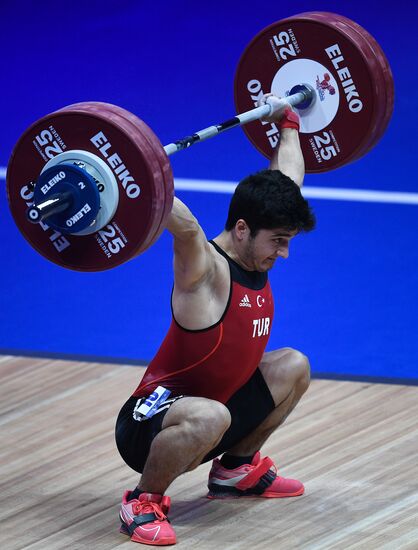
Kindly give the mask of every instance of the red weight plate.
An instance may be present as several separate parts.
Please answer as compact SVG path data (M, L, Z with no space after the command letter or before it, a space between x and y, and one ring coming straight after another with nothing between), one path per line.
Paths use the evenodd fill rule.
M113 106L123 116L132 123L133 127L143 135L149 142L159 160L161 170L163 175L165 200L165 207L162 213L160 224L153 239L153 243L158 239L165 227L168 214L171 212L174 196L174 187L173 176L170 161L161 143L154 132L150 131L149 127L140 119L134 114L119 107Z
M375 81L375 65L362 51L349 32L336 26L334 14L302 14L273 24L259 33L246 49L239 63L235 79L235 101L238 112L252 109L259 95L270 91L281 96L287 95L293 86L299 84L310 84L316 92L315 101L309 109L299 111L301 118L301 129L300 138L307 172L319 172L337 168L353 160L364 151L370 142L370 135L376 131L377 117L381 100L378 96ZM279 137L276 124L257 121L243 127L249 138L262 153L270 157Z
M151 164L154 173L155 193L154 201L152 207L155 214L153 223L148 233L146 238L135 255L136 256L142 253L154 243L159 236L159 232L162 221L167 208L166 203L166 187L164 178L164 174L161 168L160 158L164 155L167 163L168 159L162 146L150 128L137 117L133 115L128 111L115 105L98 102L90 102L82 104L82 109L91 112L100 112L104 110L105 114L114 113L118 118L122 117L123 121L119 122L129 134L133 140L138 140L141 144L142 150ZM143 132L140 132L138 127L132 124L130 119L131 117L140 122L143 128ZM146 137L150 135L154 136L155 140L151 144L151 140ZM73 108L69 106L65 110ZM170 211L172 204L171 199Z
M7 180L8 197L12 214L20 230L33 247L45 257L61 266L80 271L98 271L112 268L125 262L142 251L150 232L156 230L157 219L160 214L155 207L156 186L155 179L162 176L155 168L155 159L149 158L146 141L138 135L133 138L124 118L103 108L100 112L87 112L79 105L50 114L34 124L23 134L15 147L8 167ZM27 183L35 180L48 160L63 150L81 149L97 155L108 163L114 172L119 185L119 204L113 220L98 233L84 236L62 235L52 230L45 224L34 225L27 221L25 215L27 204L31 202L31 193Z
M394 84L391 69L387 59L382 49L372 35L359 25L351 20L343 16L333 14L334 18L334 23L337 27L342 28L358 43L364 54L375 68L375 73L376 91L378 98L375 126L375 130L371 132L369 143L365 144L364 148L356 158L356 160L365 154L376 145L383 135L392 116L394 104Z
M310 12L306 14L301 14L296 17L301 18L305 17L309 21L316 20L336 27L347 36L349 36L367 61L373 78L373 90L376 100L373 105L373 111L369 134L365 138L362 147L354 154L346 160L346 163L359 159L371 149L377 142L383 134L385 130L393 109L393 81L388 63L380 47L371 35L359 25L346 17L337 14L325 12Z
M161 143L156 136L142 120L132 113L126 110L124 115L128 121L132 124L133 129L143 135L143 136L149 143L158 157L162 174L164 186L165 206L161 214L160 222L153 237L153 242L156 242L165 228L168 214L171 212L174 195L174 185L171 167L168 157Z
M173 175L169 159L161 143L155 134L146 131L147 127L143 121L131 113L130 114L130 119L142 132L150 141L155 150L160 152L159 158L165 184L164 188L165 192L165 208L162 217L160 226L156 233L155 240L157 240L165 228L167 218L172 209L174 197L174 186Z

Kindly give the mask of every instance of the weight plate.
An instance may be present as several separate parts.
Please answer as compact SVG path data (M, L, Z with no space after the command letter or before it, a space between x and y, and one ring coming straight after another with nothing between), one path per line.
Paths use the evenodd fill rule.
M112 113L118 118L119 122L130 135L132 140L137 140L141 145L142 150L151 164L154 176L155 194L152 207L154 214L153 222L147 234L146 238L135 252L135 256L141 254L155 242L165 208L165 188L164 175L161 170L159 160L162 151L167 159L161 144L157 147L151 146L145 134L154 135L151 129L137 117L134 118L141 122L145 130L142 134L136 126L130 122L130 116L135 117L127 110L112 104L97 102L90 102L87 104L83 103L83 110L90 112L100 112L104 110L108 115ZM72 109L72 106L67 107Z
M382 49L372 35L359 25L351 20L343 16L335 14L326 14L333 16L333 24L347 32L362 50L364 55L368 58L373 68L376 96L380 99L376 103L375 125L369 137L369 142L364 145L363 150L357 155L356 160L365 154L376 145L383 135L392 116L394 103L394 84L391 69L387 59ZM323 14L319 13L314 15L321 18Z
M263 30L253 39L240 59L235 78L235 101L237 110L241 112L252 109L261 95L270 91L279 96L285 97L296 84L310 84L316 92L315 99L309 109L299 111L301 122L300 140L307 172L319 172L337 168L357 158L371 145L371 135L377 135L381 129L377 120L386 97L379 96L383 74L376 75L376 60L369 51L365 52L366 30L360 47L346 18L345 25L336 25L337 18L333 14L321 12L302 14L277 22ZM243 127L250 140L265 156L270 157L279 139L279 132L276 124L256 121Z
M144 122L133 114L129 112L130 119L139 129L151 143L155 151L157 152L164 180L165 204L165 208L163 212L161 222L154 239L157 240L165 228L167 218L172 209L174 197L174 182L172 170L169 158L157 136L154 132L147 132L148 128Z
M82 271L98 271L112 268L127 261L142 251L151 231L156 231L157 221L160 215L161 201L156 200L156 189L160 184L161 175L156 168L155 156L149 154L147 141L138 135L134 136L123 118L104 107L88 113L89 103L71 106L46 116L31 126L22 136L15 147L8 167L7 178L7 191L11 211L17 225L25 237L36 250L50 260L66 268ZM30 182L35 180L48 160L57 154L72 149L80 149L97 155L104 159L115 174L119 187L119 203L113 220L98 232L92 235L81 236L65 235L51 229L44 223L34 225L26 220L25 212L33 197L33 191L30 187Z
M113 105L115 112L117 112L126 118L132 125L135 130L139 132L145 137L152 147L156 157L158 158L163 177L165 202L164 210L162 212L160 223L152 240L153 243L158 239L165 227L168 214L171 212L174 196L174 187L173 176L170 161L161 143L155 133L138 117L129 111Z

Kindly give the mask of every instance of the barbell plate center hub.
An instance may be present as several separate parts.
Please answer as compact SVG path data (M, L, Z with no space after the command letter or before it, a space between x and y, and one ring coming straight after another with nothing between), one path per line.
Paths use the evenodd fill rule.
M52 167L64 164L71 164L81 167L96 180L100 198L100 209L95 219L92 224L76 233L78 235L87 235L95 233L107 225L113 218L118 206L119 200L119 193L118 184L112 171L106 163L96 155L87 151L74 149L59 154L51 159L43 168L42 172Z
M90 226L95 219L100 209L100 199L95 179L82 168L74 164L58 164L41 172L34 189L32 210L27 211L27 217L30 222L34 220L35 211L39 211L39 219L46 222L48 226L62 233L76 233Z

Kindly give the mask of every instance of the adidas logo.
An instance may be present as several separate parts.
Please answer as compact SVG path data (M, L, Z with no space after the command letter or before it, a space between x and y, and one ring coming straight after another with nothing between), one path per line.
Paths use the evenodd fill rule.
M247 307L251 308L251 304L247 294L246 294L240 302L239 305L241 307Z

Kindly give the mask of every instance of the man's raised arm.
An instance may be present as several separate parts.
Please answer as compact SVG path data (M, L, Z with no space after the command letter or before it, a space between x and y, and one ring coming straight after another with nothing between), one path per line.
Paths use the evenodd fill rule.
M305 166L299 140L299 134L297 129L289 128L281 128L281 134L280 143L274 152L270 162L270 169L278 169L284 174L291 178L299 187L302 187L305 173Z
M300 187L302 188L305 171L305 166L299 139L299 117L292 109L290 105L286 105L264 120L276 123L280 129L280 142L274 151L270 161L269 168L272 170L277 169L289 177ZM266 103L269 98L274 101L278 99L272 94L265 94L258 104L261 105Z
M177 288L185 291L190 290L205 279L212 272L214 260L210 250L210 246L204 233L197 220L188 207L175 196L172 210L168 218L167 228L174 238L174 264L175 284Z

